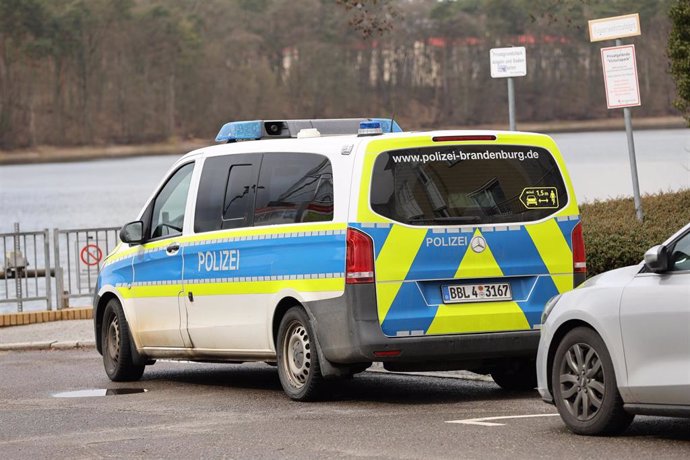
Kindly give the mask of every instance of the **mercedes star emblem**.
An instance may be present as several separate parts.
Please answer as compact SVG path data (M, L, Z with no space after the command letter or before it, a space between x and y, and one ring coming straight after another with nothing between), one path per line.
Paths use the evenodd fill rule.
M477 253L480 253L484 251L486 247L486 240L481 236L477 236L473 237L470 244L473 251Z

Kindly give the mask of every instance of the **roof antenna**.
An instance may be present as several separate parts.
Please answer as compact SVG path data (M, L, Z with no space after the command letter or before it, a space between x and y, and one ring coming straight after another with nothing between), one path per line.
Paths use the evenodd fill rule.
M396 100L395 98L395 94L392 94L391 97L392 113L391 120L390 133L393 133L395 120L395 104ZM406 53L403 58L403 68L406 68L406 65L408 60L408 56Z

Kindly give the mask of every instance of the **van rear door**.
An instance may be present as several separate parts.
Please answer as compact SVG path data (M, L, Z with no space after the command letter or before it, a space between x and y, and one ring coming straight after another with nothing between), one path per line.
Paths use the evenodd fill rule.
M538 326L544 305L550 297L573 287L572 229L578 222L578 213L571 187L555 144L546 136L513 135L513 139L532 143L481 143L435 142L428 138L371 141L365 154L360 195L357 223L353 225L371 236L374 241L377 305L380 324L386 336L411 336L525 330Z

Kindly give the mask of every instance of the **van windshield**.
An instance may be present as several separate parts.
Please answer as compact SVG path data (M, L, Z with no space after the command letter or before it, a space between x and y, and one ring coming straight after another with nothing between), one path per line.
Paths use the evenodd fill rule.
M535 147L507 145L463 145L459 146L429 147L382 152L375 160L370 198L373 212L408 225L451 225L505 223L540 220L564 207L568 200L566 188L559 169L552 155L546 149Z

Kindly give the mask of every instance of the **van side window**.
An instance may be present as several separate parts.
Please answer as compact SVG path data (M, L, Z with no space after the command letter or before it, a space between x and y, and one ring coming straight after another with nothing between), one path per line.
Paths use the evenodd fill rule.
M198 192L195 215L194 231L198 233L233 228L252 226L254 196L259 166L262 154L242 154L211 157L205 160Z
M176 171L159 192L154 201L151 219L151 239L180 235L183 229L183 225L188 192L194 167L194 163L188 163Z
M325 156L305 153L269 153L264 155L259 178L254 215L254 226L306 222L329 221L333 220L333 187L332 168L329 160Z
M252 164L236 164L231 166L228 175L222 213L222 228L233 228L247 226L249 216L252 211L255 183L255 177Z

